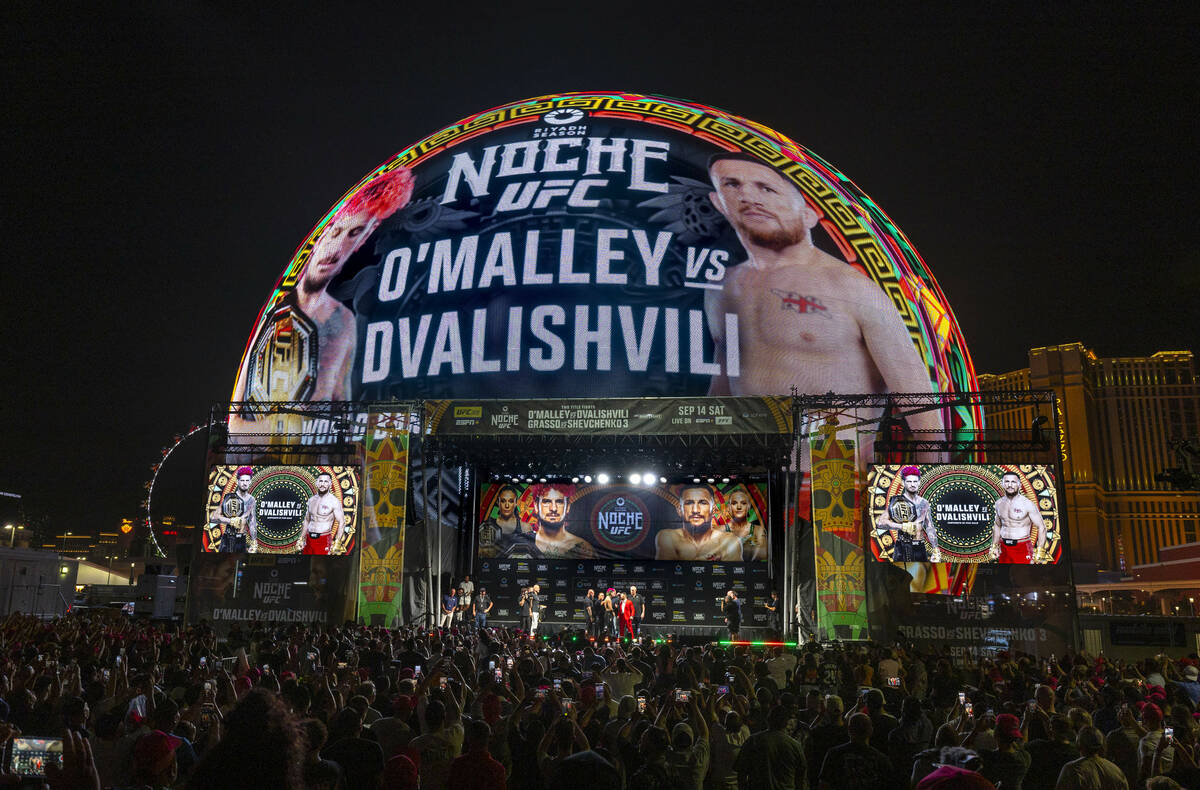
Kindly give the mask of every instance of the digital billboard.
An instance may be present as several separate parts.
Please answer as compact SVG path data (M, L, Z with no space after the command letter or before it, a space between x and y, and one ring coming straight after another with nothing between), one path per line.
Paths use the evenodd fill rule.
M205 552L320 555L330 556L349 555L358 543L359 469L353 466L214 465L210 468L206 507L207 519L202 535L202 547Z
M558 482L487 484L481 489L477 549L480 558L593 560L602 559L721 562L767 562L769 553L767 486L763 481L688 482L670 484L631 485Z
M253 327L235 382L233 400L254 402L439 398L597 397L975 391L977 382L963 336L933 276L912 245L873 201L827 162L774 130L716 109L673 99L618 93L579 93L536 98L477 113L405 149L362 179L325 215L296 251ZM975 407L956 407L909 416L912 429L977 428L983 419ZM287 413L232 416L230 435L283 432L306 418Z
M866 488L867 527L871 549L877 560L905 563L941 563L1058 564L1062 555L1061 534L1054 469L1041 465L898 464L874 466L868 473Z

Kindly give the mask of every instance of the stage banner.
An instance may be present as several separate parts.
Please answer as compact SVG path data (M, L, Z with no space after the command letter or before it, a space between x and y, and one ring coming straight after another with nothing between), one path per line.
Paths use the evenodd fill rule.
M363 510L364 536L359 578L358 599L358 621L364 624L394 626L400 613L404 548L406 501L408 490L409 413L371 413L363 446L365 478L365 506Z
M818 639L867 639L867 625L863 542L855 460L856 442L852 439L838 439L836 424L822 425L809 439L810 455L812 516L815 556Z
M490 400L426 400L426 433L440 435L568 435L585 431L593 435L664 434L786 434L792 432L792 400L785 397L722 397L718 398L631 398L564 400L560 399L500 401Z

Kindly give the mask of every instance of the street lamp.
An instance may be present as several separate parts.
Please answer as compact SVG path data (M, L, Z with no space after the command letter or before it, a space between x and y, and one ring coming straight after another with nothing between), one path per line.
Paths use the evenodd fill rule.
M24 529L23 525L6 524L5 529L10 531L10 548L14 547L15 543L15 536L17 531Z

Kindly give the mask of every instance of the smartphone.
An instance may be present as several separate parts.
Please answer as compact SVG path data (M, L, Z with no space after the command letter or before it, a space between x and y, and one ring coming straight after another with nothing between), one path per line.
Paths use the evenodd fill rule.
M422 674L422 665L414 665L414 676L419 678Z
M439 677L439 689L446 689L448 682L449 678L445 676Z
M958 699L960 704L965 704L966 700L966 696L965 692L961 691L958 694Z
M496 668L496 662L493 660L489 660L489 671L494 671Z
M968 717L973 717L973 703L967 702L964 706L965 715Z
M539 686L535 692L535 699L545 699L546 696L549 689L549 687L543 686Z
M685 703L690 702L690 690L680 689L676 688L674 692L674 698L676 702Z
M207 680L204 684L204 691L207 692L211 692L212 690L212 683L208 681Z
M506 659L507 666L510 670L513 667L514 663L514 659L510 656Z
M605 688L603 683L598 683L594 686L597 699L603 698L605 692Z
M562 682L561 678L553 678L553 686L556 691L560 691L562 687Z
M637 711L640 713L644 713L646 709L647 701L647 697L639 695L637 698Z
M336 662L336 668L339 670L344 670L348 668L348 662L342 661L338 661L340 662Z
M105 682L109 681L111 677L111 671L106 667L103 671L103 677Z
M726 695L730 693L730 686L726 685L718 685L717 688L717 693L720 695Z
M9 767L10 772L22 777L45 777L46 773L45 768L49 763L61 767L63 748L61 739L21 737L13 737Z
M562 712L564 716L569 716L571 711L574 709L575 703L572 699L564 699L561 703Z
M265 663L262 665L262 669L264 673L269 673L270 671L270 665Z
M900 677L888 677L887 680L888 686L892 688L899 688L900 684Z
M494 678L497 683L503 683L503 670L499 668L494 668Z
M1173 741L1173 737L1174 731L1172 727L1164 727L1164 737L1169 744Z
M215 709L210 705L205 704L202 708L200 714L200 725L204 728L210 727L215 718Z
M122 664L122 656L118 655L116 658L115 662L117 667L120 667Z
M199 665L202 669L207 667L207 656L201 656L199 660Z
M1038 707L1038 703L1032 700L1028 702L1028 711L1032 712L1036 711Z

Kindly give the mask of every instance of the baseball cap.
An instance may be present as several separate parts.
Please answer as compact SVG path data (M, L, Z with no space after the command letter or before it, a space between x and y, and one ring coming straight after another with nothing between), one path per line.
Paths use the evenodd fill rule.
M996 732L1005 734L1012 738L1021 738L1020 721L1015 715L1009 714L1001 714L996 717Z
M1193 665L1184 666L1183 675L1190 681L1196 681L1200 676L1200 669Z
M182 742L180 738L170 735L160 730L154 730L144 735L136 742L133 752L133 758L135 766L157 773L165 769L174 755L175 751Z

